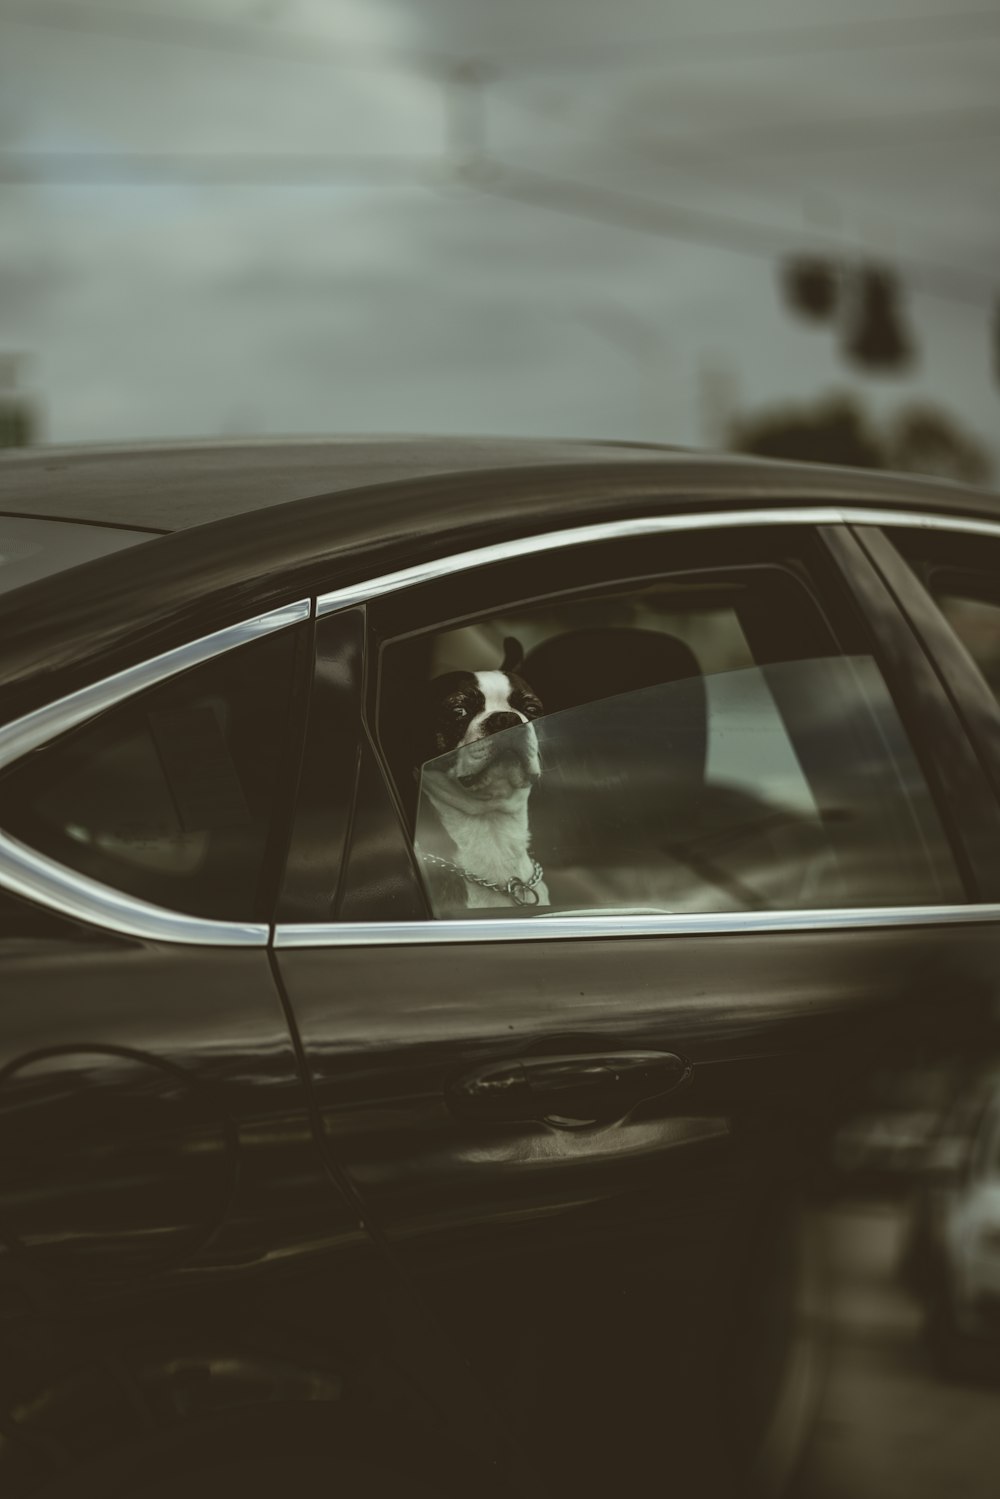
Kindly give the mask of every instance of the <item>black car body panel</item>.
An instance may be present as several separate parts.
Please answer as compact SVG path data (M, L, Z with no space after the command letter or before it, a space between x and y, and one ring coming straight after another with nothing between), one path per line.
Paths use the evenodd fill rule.
M157 445L6 451L1 459L9 512L30 516L51 516L109 526L141 526L152 532L171 532L302 499L360 488L516 467L646 459L671 451L652 444L491 438L370 437L362 438L268 440Z
M254 912L213 934L185 914L172 942L71 918L0 868L0 1473L8 1493L136 1492L136 1473L169 1445L181 1492L194 1434L241 1414L332 1482L347 1461L458 1494L599 1494L670 1481L688 1493L746 1494L777 1477L761 1460L781 1395L795 1205L823 1166L825 1142L873 1067L932 1046L951 1058L991 1041L1000 950L1000 816L986 743L999 715L966 656L943 653L902 593L863 513L998 523L995 498L932 482L608 446L386 442L39 456L0 464L0 513L149 532L147 540L0 594L0 726L148 658L302 600L280 772ZM848 663L869 651L934 816L914 857L941 861L943 895L884 908L664 914L510 921L433 921L415 847L409 766L396 764L383 719L392 652L471 619L520 574L520 556L367 599L354 585L479 548L652 516L733 517L757 517L718 551L737 582L768 561L767 514L804 561L784 574ZM523 597L531 601L687 568L685 587L721 594L711 527L698 542L640 540L524 564ZM780 701L780 665L810 663L809 649L776 633L760 656ZM836 779L835 723L806 746ZM27 787L44 786L45 742L33 747ZM295 1424L311 1404L323 1411L325 1436ZM152 741L165 764L171 752L159 709Z
M87 559L101 557L148 540L150 532L100 525L7 515L0 516L0 592L23 587L26 583L47 577L85 563Z

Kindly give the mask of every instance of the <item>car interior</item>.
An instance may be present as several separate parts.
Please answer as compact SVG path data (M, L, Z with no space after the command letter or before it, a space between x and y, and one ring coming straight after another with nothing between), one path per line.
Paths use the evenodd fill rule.
M423 684L446 672L496 670L511 636L525 651L519 673L541 699L545 714L535 724L543 773L530 798L531 849L544 869L551 904L527 914L686 912L779 909L891 903L922 884L926 898L940 898L940 828L873 662L844 655L799 580L779 568L743 568L522 605L409 638L384 653L383 681L412 705ZM394 773L412 822L417 849L432 844L433 811L418 768L407 764L405 737L385 735L395 752ZM785 631L754 629L768 609L785 611ZM885 771L885 747L891 747L895 779ZM499 903L490 915L526 914ZM515 740L521 729L509 728L495 738Z

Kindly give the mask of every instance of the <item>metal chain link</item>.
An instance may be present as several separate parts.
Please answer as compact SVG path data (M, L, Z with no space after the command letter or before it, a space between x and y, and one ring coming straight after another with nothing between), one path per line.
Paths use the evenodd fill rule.
M421 852L420 857L425 862L445 869L487 890L510 897L519 905L539 905L539 897L534 888L542 880L544 872L542 866L532 857L532 873L530 879L525 881L513 875L504 885L489 881L452 862L431 853Z

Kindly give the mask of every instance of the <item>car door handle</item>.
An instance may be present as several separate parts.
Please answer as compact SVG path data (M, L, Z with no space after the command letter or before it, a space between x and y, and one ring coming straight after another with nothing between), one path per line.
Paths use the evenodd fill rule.
M693 1066L678 1054L649 1051L534 1056L494 1063L462 1076L444 1090L448 1106L460 1117L497 1121L541 1121L564 1127L610 1122L623 1117L640 1102L668 1093L688 1080Z

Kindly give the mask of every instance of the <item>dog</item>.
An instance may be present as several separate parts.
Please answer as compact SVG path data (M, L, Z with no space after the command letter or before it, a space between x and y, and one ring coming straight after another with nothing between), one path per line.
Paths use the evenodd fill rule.
M542 870L531 850L528 810L529 796L541 773L537 738L532 721L542 713L542 703L516 670L524 656L517 641L505 639L503 663L496 670L454 671L435 678L426 689L425 748L429 753L417 772L421 774L421 804L416 839L435 913L438 917L499 906L532 908L550 904Z

